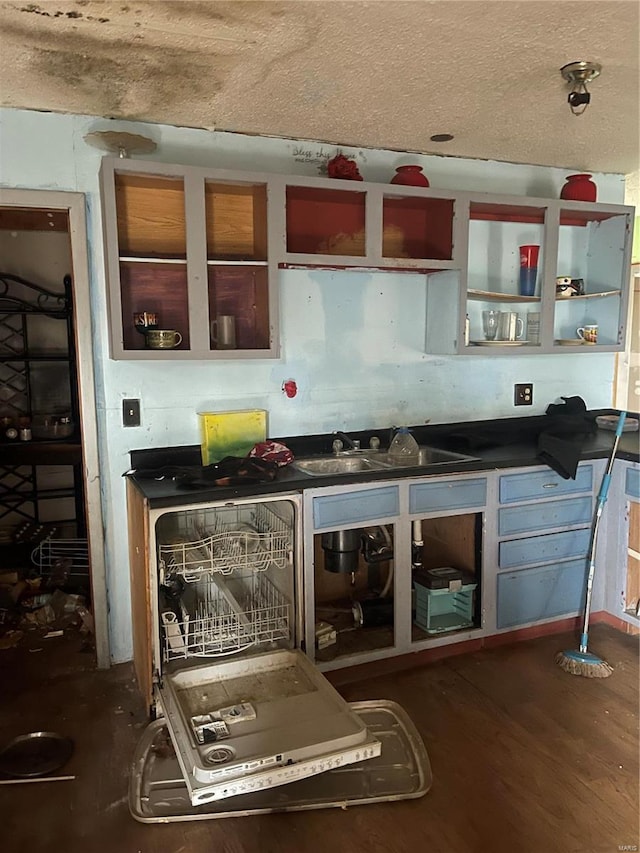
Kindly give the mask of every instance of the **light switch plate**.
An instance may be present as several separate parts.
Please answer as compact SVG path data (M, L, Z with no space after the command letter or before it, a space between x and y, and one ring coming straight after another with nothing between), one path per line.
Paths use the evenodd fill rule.
M124 427L136 427L140 426L140 399L124 399L123 402L122 418Z

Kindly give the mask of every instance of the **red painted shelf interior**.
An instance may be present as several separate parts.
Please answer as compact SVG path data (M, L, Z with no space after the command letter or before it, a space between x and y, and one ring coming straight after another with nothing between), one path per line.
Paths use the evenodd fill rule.
M509 222L519 222L537 224L544 224L545 208L530 206L472 202L470 206L470 219L475 220L485 220ZM621 214L590 209L584 210L576 210L560 209L560 224L570 226L585 226L589 223L603 221Z
M208 291L210 330L212 321L219 315L233 315L235 319L237 349L267 349L269 345L268 271L266 267L236 266L222 266L208 267ZM210 337L210 349L216 349L214 340Z
M453 226L454 204L451 199L392 196L386 196L383 201L383 257L420 259L451 260L453 249Z
M352 190L346 190L288 186L286 190L286 232L287 252L301 254L332 254L359 257L365 257L365 207L366 193Z
M144 336L135 329L133 314L147 311L158 314L160 328L176 330L182 334L183 340L177 349L184 350L190 348L189 337L187 274L186 264L132 263L120 262L120 270L123 338L124 350L145 350Z

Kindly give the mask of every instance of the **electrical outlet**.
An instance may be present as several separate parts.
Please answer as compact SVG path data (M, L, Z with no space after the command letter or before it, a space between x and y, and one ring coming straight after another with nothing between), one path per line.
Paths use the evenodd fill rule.
M533 401L533 383L523 383L521 384L515 384L514 389L514 406L532 405Z
M140 400L136 399L124 399L122 405L122 409L123 427L136 427L140 426Z

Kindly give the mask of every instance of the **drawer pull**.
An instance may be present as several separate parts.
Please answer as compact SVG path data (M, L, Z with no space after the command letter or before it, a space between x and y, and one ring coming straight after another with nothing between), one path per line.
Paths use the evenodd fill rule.
M557 488L558 484L559 483L547 483L542 486L545 489Z

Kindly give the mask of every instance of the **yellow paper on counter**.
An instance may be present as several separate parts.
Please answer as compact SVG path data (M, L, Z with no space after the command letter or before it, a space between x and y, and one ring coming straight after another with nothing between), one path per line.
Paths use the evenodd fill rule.
M219 412L198 412L200 422L202 459L203 465L208 465L219 461L227 456L245 457L255 444L266 440L266 424L267 414L265 410L255 409Z

